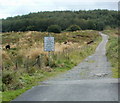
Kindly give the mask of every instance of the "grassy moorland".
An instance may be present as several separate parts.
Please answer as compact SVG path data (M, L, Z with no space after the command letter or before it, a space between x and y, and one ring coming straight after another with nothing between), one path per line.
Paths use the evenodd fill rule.
M104 33L108 35L109 35L109 40L107 46L107 55L108 59L110 62L112 67L113 75L114 78L120 78L120 73L119 69L120 69L118 65L119 61L118 54L118 45L119 47L118 42L119 38L120 40L120 35L118 33L118 29L112 29L108 30L104 30Z
M49 63L48 53L43 50L43 38L49 34L46 32L38 32L34 31L24 32L7 32L2 34L3 42L3 50L2 55L3 59L2 66L3 75L2 76L3 78L2 83L2 87L3 101L9 101L15 98L22 93L29 89L33 86L40 84L40 81L42 81L54 76L58 74L66 71L72 68L79 63L89 55L93 53L98 44L101 40L101 37L99 36L97 31L91 30L83 30L85 31L80 30L82 31L70 32L65 32L58 34L50 33L52 34L50 35L55 37L55 52L51 52L50 61L50 66ZM8 43L11 47L12 48L10 50L6 50L5 47ZM95 41L88 45L89 44L86 43L90 41Z

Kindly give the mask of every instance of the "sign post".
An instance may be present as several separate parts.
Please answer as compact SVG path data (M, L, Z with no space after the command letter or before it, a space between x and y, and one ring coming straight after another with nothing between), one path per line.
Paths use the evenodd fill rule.
M50 65L50 52L53 51L54 51L54 37L50 36L50 33L48 37L44 37L44 51L47 51L48 53L49 63L49 67Z

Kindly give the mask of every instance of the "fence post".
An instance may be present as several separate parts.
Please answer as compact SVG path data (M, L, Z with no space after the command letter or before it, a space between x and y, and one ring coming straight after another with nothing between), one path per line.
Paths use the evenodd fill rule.
M42 54L40 54L40 62L39 60L40 66L40 70L42 67Z
M15 67L17 70L18 68L18 62L16 60Z
M29 64L29 55L27 58L26 68L29 69L28 62Z
M37 62L38 66L41 68L41 61L42 57L41 59L41 53L38 57Z

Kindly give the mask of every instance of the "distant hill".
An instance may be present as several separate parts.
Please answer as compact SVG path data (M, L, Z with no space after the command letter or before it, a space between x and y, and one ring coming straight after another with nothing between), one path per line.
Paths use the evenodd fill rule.
M9 17L6 19L2 19L2 30L3 32L16 31L43 31L41 32L47 31L47 28L51 25L59 25L61 27L62 31L66 30L70 25L75 24L81 27L81 29L85 30L85 29L102 30L105 28L116 28L118 23L118 15L117 11L101 10L97 9L99 10L91 10L87 11L83 10L77 11L53 11L51 12L47 11L45 12L31 13L27 15L17 16L13 17Z

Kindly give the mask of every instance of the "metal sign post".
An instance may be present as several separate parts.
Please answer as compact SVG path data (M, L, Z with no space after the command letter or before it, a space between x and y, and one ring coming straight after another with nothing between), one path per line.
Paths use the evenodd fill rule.
M48 37L44 37L44 51L47 51L48 53L48 57L49 67L50 65L50 52L53 51L54 51L54 37L53 37L49 34L48 33L49 36Z
M49 68L50 66L50 59L51 61L50 56L50 50L48 53L48 58Z

